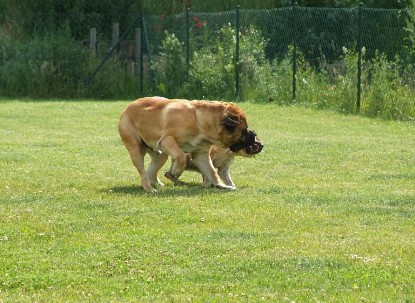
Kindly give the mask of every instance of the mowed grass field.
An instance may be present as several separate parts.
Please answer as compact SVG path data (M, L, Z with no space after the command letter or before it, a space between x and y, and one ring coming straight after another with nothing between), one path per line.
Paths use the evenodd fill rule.
M163 175L168 166L161 171L166 185L154 194L145 193L139 186L138 175L117 133L118 116L130 101L107 102L91 101L31 101L1 100L0 105L0 302L415 302L415 124L406 122L394 122L295 107L279 107L271 105L240 104L266 147L255 159L237 158L231 174L239 190L231 192L203 187L199 174L187 172L182 177L189 185L175 188Z

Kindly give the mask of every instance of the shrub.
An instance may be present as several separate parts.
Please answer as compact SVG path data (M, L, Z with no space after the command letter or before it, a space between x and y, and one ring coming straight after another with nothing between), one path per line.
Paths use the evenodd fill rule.
M189 77L185 92L194 98L221 99L229 100L235 98L235 30L229 25L221 28L216 37L212 38L212 42L200 50L194 52L190 65L189 73Z
M194 52L190 67L189 76L189 81L186 89L187 93L197 98L222 99L226 99L230 100L235 99L236 93L236 76L235 57L236 33L233 27L228 25L221 28L217 35L211 44L198 51ZM249 100L257 102L261 102L278 99L280 91L275 85L275 81L273 71L271 64L265 57L265 51L266 43L260 31L254 28L248 28L242 35L240 32L240 51L239 58L240 88L239 97L244 100Z
M175 97L180 95L183 83L186 79L187 67L184 54L184 43L179 41L175 34L170 34L165 30L165 36L162 42L158 59L156 60L152 67L154 73L156 84L156 93L168 97Z

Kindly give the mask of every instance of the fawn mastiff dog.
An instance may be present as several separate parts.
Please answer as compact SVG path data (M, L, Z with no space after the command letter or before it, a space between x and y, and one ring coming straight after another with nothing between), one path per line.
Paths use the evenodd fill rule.
M160 97L146 97L137 100L127 106L121 116L118 128L120 136L131 157L133 163L141 176L141 186L147 191L152 192L156 190L153 186L161 185L157 175L159 170L165 164L170 154L173 162L169 173L174 180L178 179L186 167L188 160L186 153L192 154L192 162L214 187L225 189L236 189L231 185L227 185L222 182L209 157L210 146L215 145L235 151L249 147L255 140L255 133L248 130L247 117L239 107L232 103L213 101L192 101L177 99L172 100ZM147 152L151 156L151 161L149 168L145 171L144 157Z

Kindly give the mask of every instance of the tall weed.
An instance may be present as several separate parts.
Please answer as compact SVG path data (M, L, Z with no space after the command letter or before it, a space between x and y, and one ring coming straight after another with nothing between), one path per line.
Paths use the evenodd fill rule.
M365 102L362 109L367 116L379 116L390 119L405 119L410 117L414 117L414 111L415 103L413 93L411 96L411 88L403 82L403 79L400 74L401 69L399 59L397 58L393 61L389 61L384 54L381 54L377 52L375 58L370 62L369 69L369 76L367 90L364 98Z
M41 37L36 37L30 40L17 43L2 45L2 55L0 67L0 89L2 95L11 96L21 96L48 97L52 96L71 97L79 95L82 81L86 71L90 57L90 52L83 50L78 43L61 33L57 33Z
M297 54L297 99L295 102L302 105L318 109L333 109L345 113L351 113L355 111L356 95L356 84L355 80L357 76L357 68L355 63L358 55L344 48L344 55L341 61L333 63L328 63L323 57L320 61L320 67L318 70L311 66L302 53Z

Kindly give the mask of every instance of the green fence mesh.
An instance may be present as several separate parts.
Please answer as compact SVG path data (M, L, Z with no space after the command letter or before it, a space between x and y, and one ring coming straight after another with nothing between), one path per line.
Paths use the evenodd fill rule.
M291 7L267 10L247 10L241 9L239 14L242 34L249 27L254 27L260 30L268 42L266 49L267 57L271 59L284 57L287 53L289 45L297 44L299 48L311 62L323 58L330 61L338 59L342 55L344 47L351 49L356 48L359 30L361 30L363 46L367 49L367 56L372 57L378 51L385 53L391 58L402 53L406 38L408 33L405 29L409 20L409 10L385 9L376 9L362 8L362 21L361 28L359 28L358 15L359 9ZM170 16L144 16L153 51L158 52L157 45L161 44L164 31L175 33L179 40L186 41L186 32L188 27L191 36L205 34L205 36L212 35L225 25L235 26L236 20L236 11L213 13L189 13L188 22L186 13ZM192 45L189 47L198 48L204 45Z

